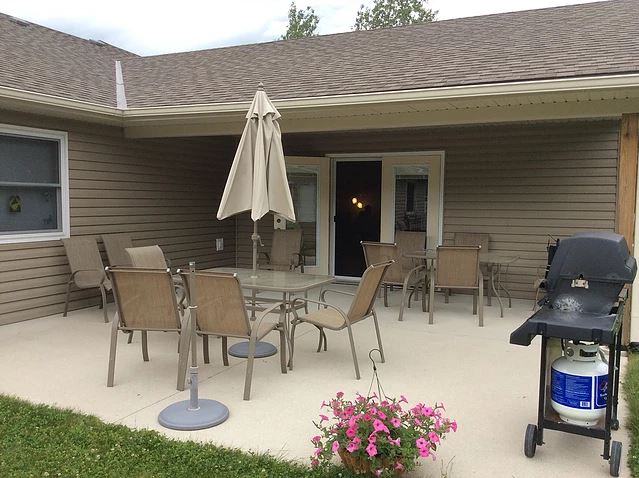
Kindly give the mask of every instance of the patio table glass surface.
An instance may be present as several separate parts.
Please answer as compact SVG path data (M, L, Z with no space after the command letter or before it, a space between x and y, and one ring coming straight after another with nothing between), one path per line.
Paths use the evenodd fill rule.
M480 252L479 256L480 264L484 265L488 268L490 279L490 285L487 296L489 307L491 304L492 291L499 302L501 317L503 318L504 314L503 309L503 304L498 290L503 290L509 298L509 307L512 307L510 292L502 285L500 277L501 267L506 267L519 259L519 257L500 253L486 251L488 252ZM432 267L433 263L437 256L437 249L426 249L422 250L411 251L403 254L406 258L420 259L429 261L429 267ZM494 281L497 276L497 283Z
M242 287L246 289L286 293L303 292L333 282L334 278L333 276L283 271L258 270L256 274L252 269L244 268L220 267L218 268L208 269L208 271L232 273L236 274Z

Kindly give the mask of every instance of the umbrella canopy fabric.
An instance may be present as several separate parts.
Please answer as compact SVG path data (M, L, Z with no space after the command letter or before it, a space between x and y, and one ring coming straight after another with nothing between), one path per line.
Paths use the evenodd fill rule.
M217 215L219 220L250 210L252 221L257 221L269 212L277 213L290 221L295 221L294 209L286 174L286 170L281 138L281 131L277 120L281 116L268 97L261 83L246 116L247 120L227 181Z

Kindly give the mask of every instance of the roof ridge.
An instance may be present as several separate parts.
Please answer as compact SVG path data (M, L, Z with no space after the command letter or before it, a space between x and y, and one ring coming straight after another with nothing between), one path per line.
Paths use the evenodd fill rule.
M575 4L563 5L514 11L503 12L452 18L416 24L379 28L371 30L353 30L342 32L336 32L301 38L282 40L278 39L260 42L221 46L217 47L158 54L152 55L135 55L139 59L150 59L171 56L194 54L211 51L217 51L229 49L272 44L288 44L309 42L322 38L335 37L345 35L361 35L374 34L394 30L430 27L442 24L447 24L454 22L471 20L479 20L491 17L515 15L519 15L534 12L546 12L552 10L567 9L571 9L593 5L597 6L608 3L622 3L629 0L599 0L592 2L584 2Z

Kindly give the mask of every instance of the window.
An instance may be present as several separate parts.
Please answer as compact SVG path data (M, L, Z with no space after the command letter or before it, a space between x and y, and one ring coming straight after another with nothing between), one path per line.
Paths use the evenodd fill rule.
M5 125L0 124L0 244L7 243L60 239L69 236L68 175L67 156L67 137L66 133Z

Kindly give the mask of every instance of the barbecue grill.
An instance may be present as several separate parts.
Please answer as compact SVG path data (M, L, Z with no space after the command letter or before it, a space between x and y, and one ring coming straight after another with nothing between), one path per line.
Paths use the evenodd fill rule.
M621 457L621 442L611 442L611 430L618 430L617 410L619 387L619 368L624 300L620 296L625 284L631 283L635 277L637 269L635 258L630 255L625 239L618 234L599 232L580 233L561 241L557 249L548 273L546 284L547 295L539 303L540 309L510 335L510 344L529 346L536 335L542 336L540 367L538 416L537 425L529 424L526 431L524 449L526 456L533 458L537 446L543 445L544 428L600 439L604 441L603 459L610 461L610 475L618 476ZM562 420L551 404L550 366L555 358L562 358L564 348L568 356L568 341L572 342L570 353L580 348L584 343L608 346L608 369L605 414L604 418L595 424L581 425Z

